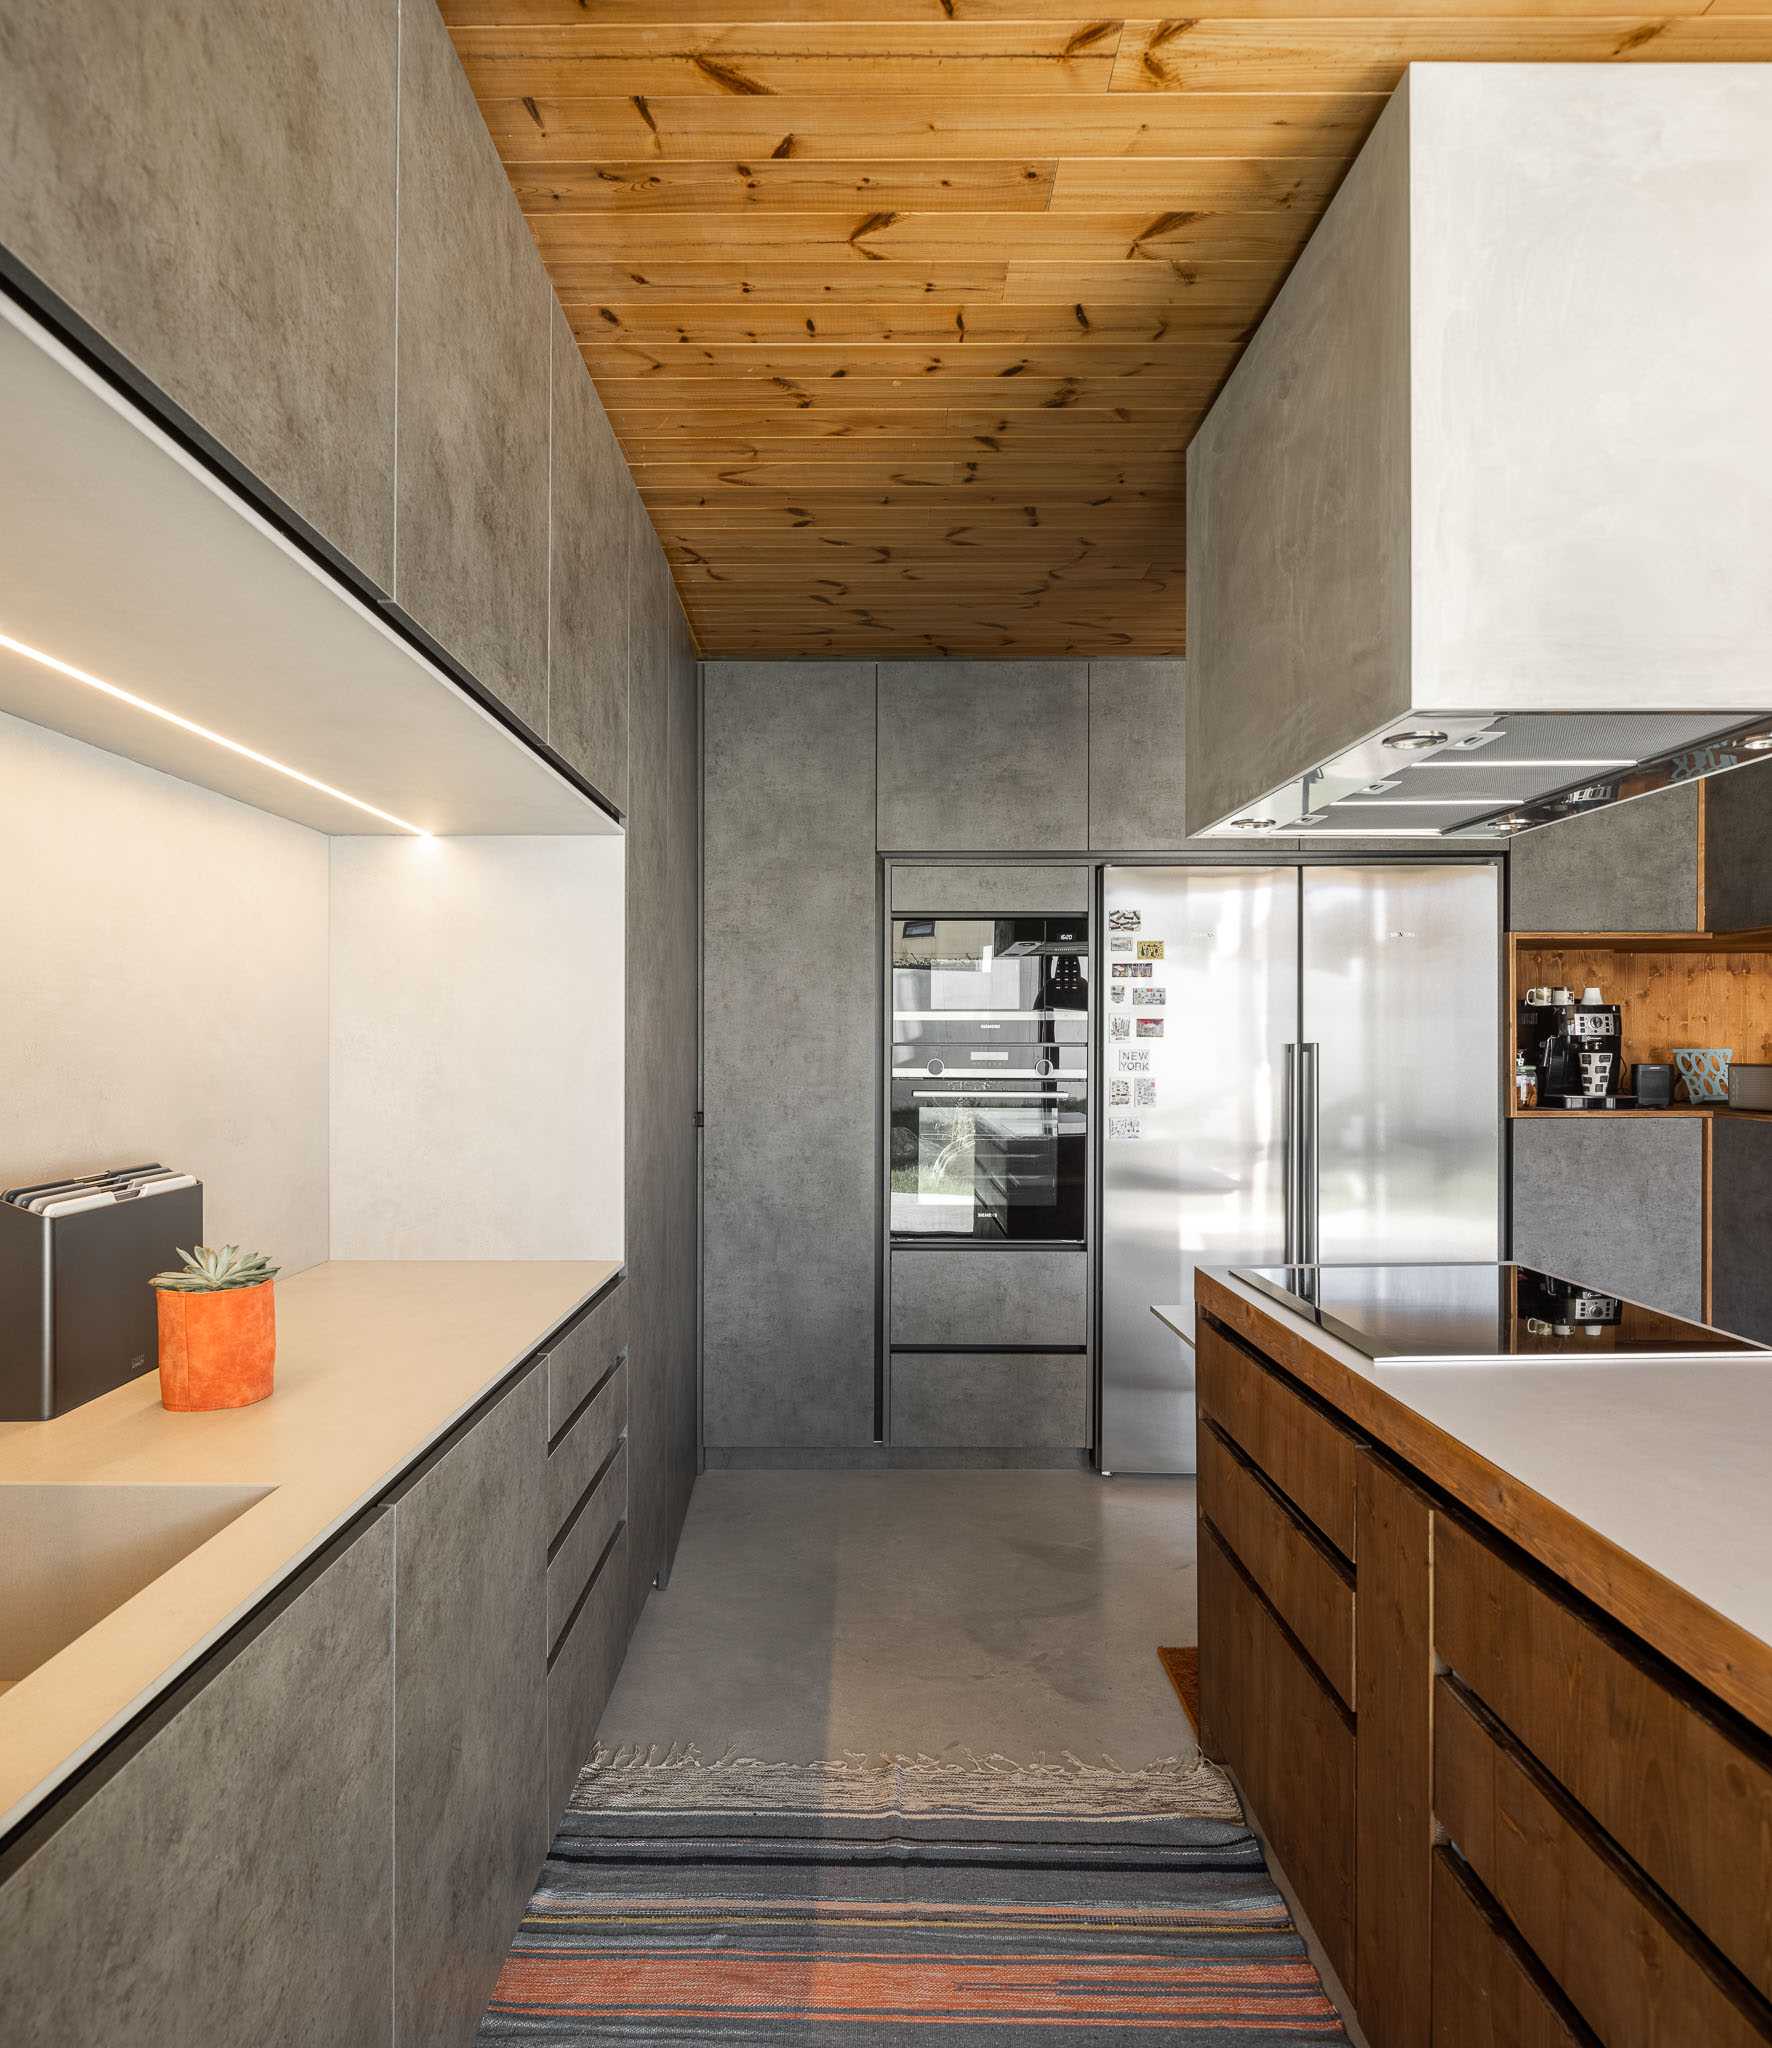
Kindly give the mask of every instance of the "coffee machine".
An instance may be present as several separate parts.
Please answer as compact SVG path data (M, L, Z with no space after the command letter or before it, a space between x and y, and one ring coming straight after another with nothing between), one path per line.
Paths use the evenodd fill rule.
M1622 1014L1619 1005L1604 1003L1598 989L1589 988L1578 1001L1568 989L1529 989L1519 1011L1519 1046L1536 1073L1538 1105L1545 1108L1602 1109L1630 1106L1633 1098L1622 1092Z

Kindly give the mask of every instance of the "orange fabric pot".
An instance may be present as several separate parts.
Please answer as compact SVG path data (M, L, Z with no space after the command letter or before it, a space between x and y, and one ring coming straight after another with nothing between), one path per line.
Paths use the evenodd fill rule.
M273 1392L275 1353L274 1280L247 1287L206 1293L157 1289L158 1365L163 1406L169 1410L188 1412L235 1408L261 1401Z

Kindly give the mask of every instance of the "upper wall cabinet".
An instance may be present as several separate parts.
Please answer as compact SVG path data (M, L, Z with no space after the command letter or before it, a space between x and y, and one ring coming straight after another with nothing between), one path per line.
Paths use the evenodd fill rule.
M0 21L0 126L8 162L0 188L0 243L377 586L392 587L394 510L395 70L399 12L392 0L304 0L301 6L124 7L110 0L56 0L56 4L8 7Z
M878 785L877 840L882 850L980 852L1083 850L1088 844L1089 663L1082 661L965 661L883 662L877 668Z
M1183 776L1185 660L1127 658L1094 660L1089 665L1089 846L1106 851L1163 850L1179 846L1185 837Z
M548 730L548 470L552 297L534 246L439 14L428 0L401 9L399 129L398 514L394 594L400 606L538 735Z
M1757 765L1714 777L1704 784L1703 834L1704 838L1705 927L1714 931L1764 930L1772 926L1772 766Z
M549 682L548 741L619 811L628 806L628 571L633 487L617 442L563 312L552 303L552 450L550 468Z
M1699 928L1699 787L1688 784L1522 834L1510 849L1510 928L1519 931L1578 932L1690 931Z

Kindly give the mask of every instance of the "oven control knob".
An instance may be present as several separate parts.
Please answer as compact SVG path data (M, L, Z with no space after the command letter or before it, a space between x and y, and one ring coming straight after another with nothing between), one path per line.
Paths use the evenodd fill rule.
M1036 1062L1035 1071L1036 1075L1042 1078L1049 1077L1053 1071L1053 1065L1049 1058L1041 1058Z
M941 1076L945 1071L945 1062L938 1058L928 1060L926 1072L931 1076Z

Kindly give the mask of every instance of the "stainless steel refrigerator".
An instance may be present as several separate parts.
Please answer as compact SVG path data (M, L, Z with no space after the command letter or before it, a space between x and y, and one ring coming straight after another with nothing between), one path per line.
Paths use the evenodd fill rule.
M1152 1316L1151 1304L1181 1304L1192 1329L1194 1269L1237 1264L1492 1260L1501 1256L1499 871L1493 864L1109 868L1104 872L1102 1055L1101 1467L1106 1473L1194 1471L1193 1351Z

